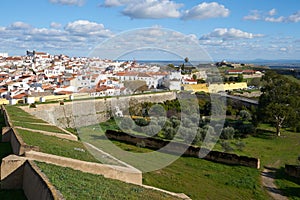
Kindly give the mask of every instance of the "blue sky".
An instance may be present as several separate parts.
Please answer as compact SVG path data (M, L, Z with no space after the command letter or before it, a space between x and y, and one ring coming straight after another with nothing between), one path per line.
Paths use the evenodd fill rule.
M87 56L97 45L106 40L125 31L146 27L167 28L184 34L196 40L215 62L220 59L233 60L272 59L300 59L300 0L276 0L272 1L252 0L232 0L206 1L190 0L186 1L180 0L31 0L27 1L11 0L1 2L0 25L0 52L7 52L11 55L23 55L27 49L31 50L46 51L53 54L65 54L73 56ZM177 38L173 38L175 43Z

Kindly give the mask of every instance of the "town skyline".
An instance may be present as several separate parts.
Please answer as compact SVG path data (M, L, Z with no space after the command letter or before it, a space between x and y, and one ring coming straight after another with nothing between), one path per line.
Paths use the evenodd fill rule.
M297 60L300 49L299 25L300 19L299 1L289 0L288 2L276 1L270 3L258 1L243 1L243 5L235 2L215 1L147 0L143 1L129 0L104 0L100 1L90 0L56 0L34 1L30 4L13 0L2 2L3 13L0 22L0 29L1 43L0 52L6 52L10 55L24 55L24 49L43 51L53 54L64 54L72 56L88 56L91 51L104 41L130 30L152 27L154 29L169 29L183 34L195 40L209 54L213 61L218 61L222 59L231 60L250 60L261 59L272 60L276 59ZM149 39L156 36L148 34ZM157 60L166 59L157 57ZM137 39L136 43L141 42Z

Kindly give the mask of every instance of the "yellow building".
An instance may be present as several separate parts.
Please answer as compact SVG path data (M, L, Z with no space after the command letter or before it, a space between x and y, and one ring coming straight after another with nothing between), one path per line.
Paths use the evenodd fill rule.
M184 89L184 90L188 91L197 92L216 93L222 91L230 91L240 89L247 89L247 84L246 82L242 82L240 83L229 83L209 84L211 85L205 84L199 84L187 85L183 85Z

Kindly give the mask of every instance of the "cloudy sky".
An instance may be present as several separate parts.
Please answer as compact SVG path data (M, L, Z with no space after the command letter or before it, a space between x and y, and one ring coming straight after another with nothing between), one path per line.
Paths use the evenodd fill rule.
M195 41L216 61L221 59L232 60L273 59L300 59L300 0L275 0L271 1L253 0L220 0L216 1L182 0L30 0L26 1L14 0L1 1L0 26L0 52L7 52L11 55L24 55L27 49L31 50L46 51L53 54L65 54L73 56L88 56L99 44L125 32L148 27L167 29L184 34ZM136 37L135 43L151 42L155 35L147 34L149 38L140 37ZM174 39L174 44L178 43L178 37L168 37L168 42ZM139 38L144 40L139 42Z

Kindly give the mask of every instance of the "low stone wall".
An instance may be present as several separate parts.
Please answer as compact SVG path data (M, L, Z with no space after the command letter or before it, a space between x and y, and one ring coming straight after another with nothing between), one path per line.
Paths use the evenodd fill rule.
M50 183L45 175L41 173L37 166L31 161L26 160L25 158L13 155L3 158L1 166L1 189L23 189L27 199L34 200L50 200L55 199L53 200L63 199L62 195L56 190L54 186Z
M16 129L15 128L7 127L3 127L2 130L2 142L10 142L11 144L12 150L15 155L24 155L25 151L36 150L34 151L39 151L39 147L33 146L32 146L25 144L23 140L19 135Z
M300 166L298 165L287 165L286 163L285 168L285 173L289 175L290 176L298 178L300 178Z
M38 152L33 151L29 151L24 154L26 158L38 161L56 165L64 167L68 167L76 170L80 170L80 171L89 173L102 175L107 178L115 179L120 180L124 182L136 184L141 185L142 183L142 173L138 170L134 168L123 167L119 166L101 164L97 163L87 162L70 158L69 158Z
M122 132L117 131L107 130L106 133L107 138L124 142L135 145L143 141L146 147L152 149L157 150L165 147L164 151L168 153L177 154L181 154L182 151L184 156L188 156L195 157L199 158L200 147L190 146L186 144L177 142L171 142L163 140L154 138L141 138L132 136ZM255 168L260 169L260 160L256 158L247 157L245 156L241 156L234 154L215 151L209 151L204 159L212 161L226 164L237 165L241 165ZM168 146L166 149L166 144Z

